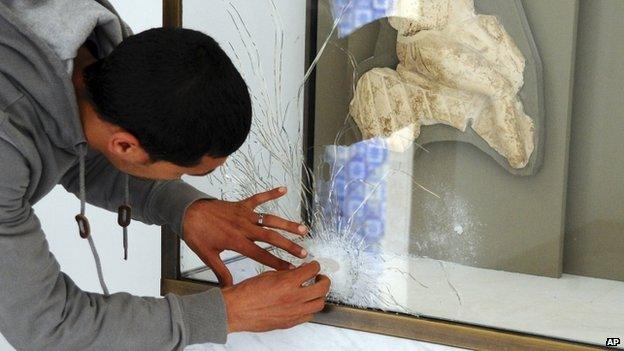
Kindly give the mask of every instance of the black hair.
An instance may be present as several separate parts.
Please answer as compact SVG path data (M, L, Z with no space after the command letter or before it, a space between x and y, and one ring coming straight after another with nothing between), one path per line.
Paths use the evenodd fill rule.
M252 113L251 99L246 83L227 55L212 38L198 31L179 28L154 28L126 38L107 56L86 67L83 72L88 97L103 120L119 126L136 137L153 161L163 160L187 167L197 165L204 154L216 158L228 156L240 148L249 133Z

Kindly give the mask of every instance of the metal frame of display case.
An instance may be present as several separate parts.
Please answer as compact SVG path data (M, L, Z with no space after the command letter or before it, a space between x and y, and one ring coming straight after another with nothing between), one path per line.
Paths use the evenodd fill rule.
M497 329L426 317L419 317L397 313L386 312L370 309L361 309L333 303L328 303L323 311L315 315L313 322L333 326L459 347L480 350L509 350L578 351L607 349L598 346ZM219 286L216 284L187 278L182 276L180 268L180 239L171 229L165 226L162 230L161 239L161 295L172 293L183 295L201 292ZM307 153L306 158L310 166L313 159L313 149L307 146L313 145L315 78L313 74L305 90L304 113L304 133ZM305 0L307 4L306 45L306 69L316 54L318 0ZM182 27L182 0L163 0L163 27Z

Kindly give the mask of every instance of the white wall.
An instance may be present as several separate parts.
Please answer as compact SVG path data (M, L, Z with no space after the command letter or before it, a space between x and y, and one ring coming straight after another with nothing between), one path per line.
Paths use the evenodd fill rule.
M159 296L160 262L160 236L159 227L146 225L134 221L129 228L129 257L127 262L123 260L121 228L117 224L116 214L88 205L87 214L92 227L93 237L102 261L104 277L111 293L123 291L142 296ZM72 194L68 194L62 187L58 186L35 206L36 214L40 219L52 252L59 262L62 270L70 276L82 290L101 292L92 256L87 241L78 237L74 217L79 210L79 200ZM160 27L162 22L162 2L157 0L109 0L116 8L135 33L153 27ZM0 350L14 350L0 334Z

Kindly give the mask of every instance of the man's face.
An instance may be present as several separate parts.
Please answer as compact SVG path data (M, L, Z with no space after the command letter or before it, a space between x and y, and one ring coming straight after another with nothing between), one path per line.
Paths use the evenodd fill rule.
M203 156L198 165L189 167L179 166L173 163L165 161L149 162L130 162L127 160L116 158L114 155L110 155L109 160L115 167L124 172L140 178L159 180L167 180L180 179L183 175L198 176L204 176L210 174L217 168L225 163L227 157L215 158L208 156Z
M84 84L82 71L85 66L96 60L83 45L79 50L80 57L76 57L74 64L75 68L72 80L75 88L81 124L89 147L101 152L114 167L125 173L141 178L159 180L167 180L180 179L183 175L200 176L208 175L226 162L227 157L219 157L203 156L197 165L187 167L178 165L172 162L164 161L152 162L148 154L136 137L119 126L108 122L100 116L88 97Z
M113 166L125 173L141 178L159 180L179 179L182 175L201 176L209 174L224 163L228 157L216 158L204 155L196 166L185 167L166 161L152 161L138 139L118 126L109 123L98 117L95 111L88 102L84 101L80 104L83 127L89 145L103 154Z

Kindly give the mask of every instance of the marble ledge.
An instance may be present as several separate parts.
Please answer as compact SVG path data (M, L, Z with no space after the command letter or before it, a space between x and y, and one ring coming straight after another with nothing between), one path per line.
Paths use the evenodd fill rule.
M279 330L263 333L237 333L229 335L227 344L223 345L213 344L200 344L188 346L184 351L246 351L250 350L257 351L323 351L327 350L338 351L367 351L371 350L378 351L460 351L465 350L457 348L376 334L363 332L311 323L306 323L287 330Z

